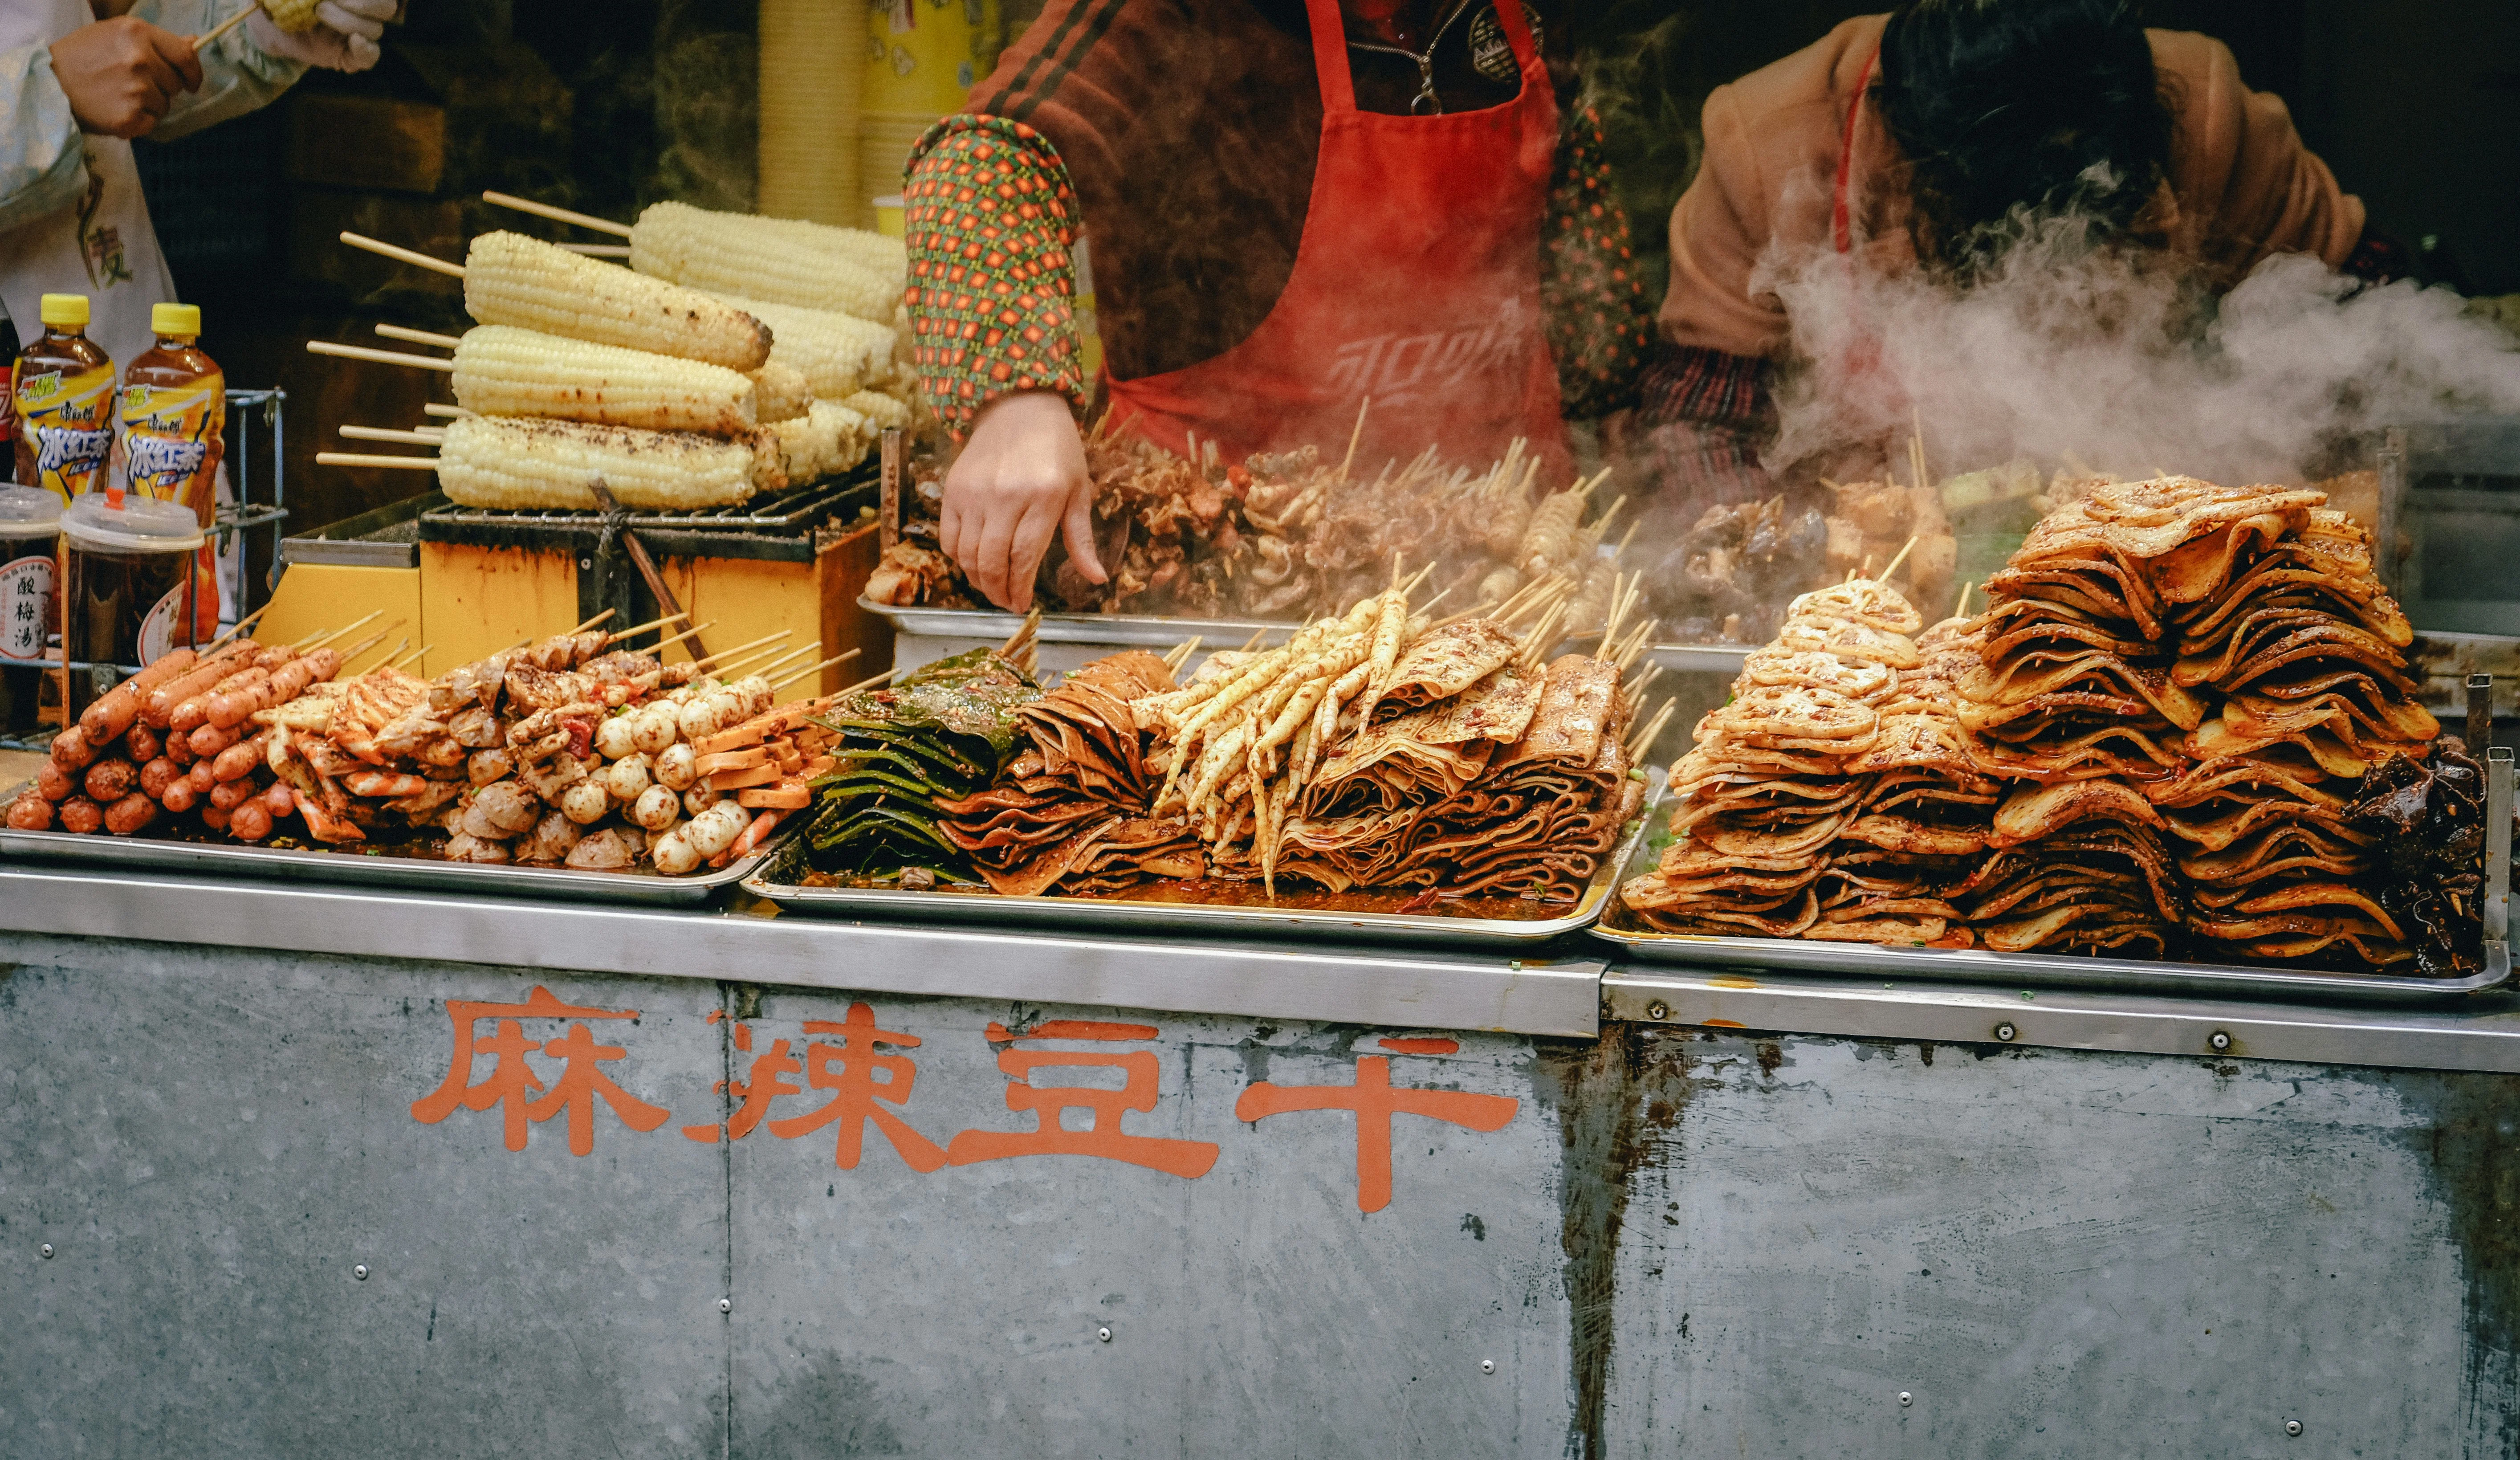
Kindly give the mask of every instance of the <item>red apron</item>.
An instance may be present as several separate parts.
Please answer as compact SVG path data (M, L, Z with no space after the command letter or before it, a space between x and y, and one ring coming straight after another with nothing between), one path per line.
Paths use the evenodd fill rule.
M1559 477L1568 471L1555 370L1542 332L1538 237L1559 130L1553 95L1517 3L1496 0L1522 80L1516 100L1482 111L1426 116L1369 114L1357 109L1338 0L1306 0L1324 111L1319 156L1299 251L1284 290L1255 332L1221 355L1180 370L1106 385L1114 412L1162 446L1181 451L1187 433L1217 444L1228 459L1309 444L1343 453L1361 402L1371 400L1358 467L1368 475L1388 458L1410 459L1433 443L1445 460L1468 465L1496 459L1514 436L1526 437Z

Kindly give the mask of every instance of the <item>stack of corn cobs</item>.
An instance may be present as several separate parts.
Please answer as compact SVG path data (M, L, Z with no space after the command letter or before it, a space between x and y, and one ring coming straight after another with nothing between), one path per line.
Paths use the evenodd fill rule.
M463 269L466 308L478 325L458 339L380 326L393 338L450 346L456 419L380 438L434 441L440 485L458 505L502 510L595 508L589 480L599 477L625 507L655 512L722 507L842 472L862 462L882 431L911 424L917 377L900 353L897 322L908 262L899 241L852 229L713 212L668 202L648 207L632 230L628 269L511 231L474 237ZM435 357L388 356L427 365Z
M626 870L644 864L675 877L749 852L809 797L804 783L829 766L824 734L804 718L828 701L776 704L780 659L726 678L613 646L630 635L559 634L425 680L386 662L345 679L338 670L374 646L265 645L247 640L170 654L97 701L53 743L49 762L7 813L13 830L131 835L155 825L173 835L215 833L248 844L291 835L332 845L428 844L449 860L564 864L582 870Z

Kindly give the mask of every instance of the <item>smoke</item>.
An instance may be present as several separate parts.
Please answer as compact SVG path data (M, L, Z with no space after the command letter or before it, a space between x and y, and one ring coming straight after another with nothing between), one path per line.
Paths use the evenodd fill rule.
M2407 283L2367 289L2306 255L2270 256L2218 303L2161 258L2092 252L2071 225L2033 233L1964 292L1913 270L1887 276L1831 253L1764 262L1761 277L1790 313L1794 361L1778 392L1782 430L1767 460L1773 468L1903 440L1919 419L1935 472L1947 475L2026 457L2044 467L2076 466L2131 478L2174 471L2228 482L2297 481L2318 474L2340 441L2358 432L2467 414L2520 412L2520 359L2506 335L2462 314L2458 296Z

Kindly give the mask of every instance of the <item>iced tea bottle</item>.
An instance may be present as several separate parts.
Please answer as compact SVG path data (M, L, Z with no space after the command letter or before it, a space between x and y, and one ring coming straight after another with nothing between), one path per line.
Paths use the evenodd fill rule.
M223 453L224 377L220 367L198 346L202 313L196 304L159 303L153 306L152 325L157 343L125 365L119 410L120 447L124 481L133 493L192 508L201 526L211 525L216 477Z
M115 381L112 358L82 333L89 322L89 299L81 295L48 294L41 297L42 335L22 349L14 368L14 393L20 428L16 445L17 482L50 490L66 502L106 484L113 433L111 416Z

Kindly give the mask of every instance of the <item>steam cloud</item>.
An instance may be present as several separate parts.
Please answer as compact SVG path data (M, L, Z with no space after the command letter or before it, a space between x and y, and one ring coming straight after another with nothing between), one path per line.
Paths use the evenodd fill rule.
M2016 247L1988 279L1961 293L1913 271L1888 278L1832 254L1766 261L1760 277L1789 310L1797 365L1778 388L1781 433L1767 457L1772 468L1905 438L1917 416L1938 476L2026 457L2046 468L2078 464L2126 478L2174 471L2226 482L2297 482L2318 473L2340 439L2352 433L2470 414L2520 412L2520 357L2506 335L2462 315L2457 295L2403 283L2363 291L2312 256L2269 257L2215 306L2171 269L2034 239Z

